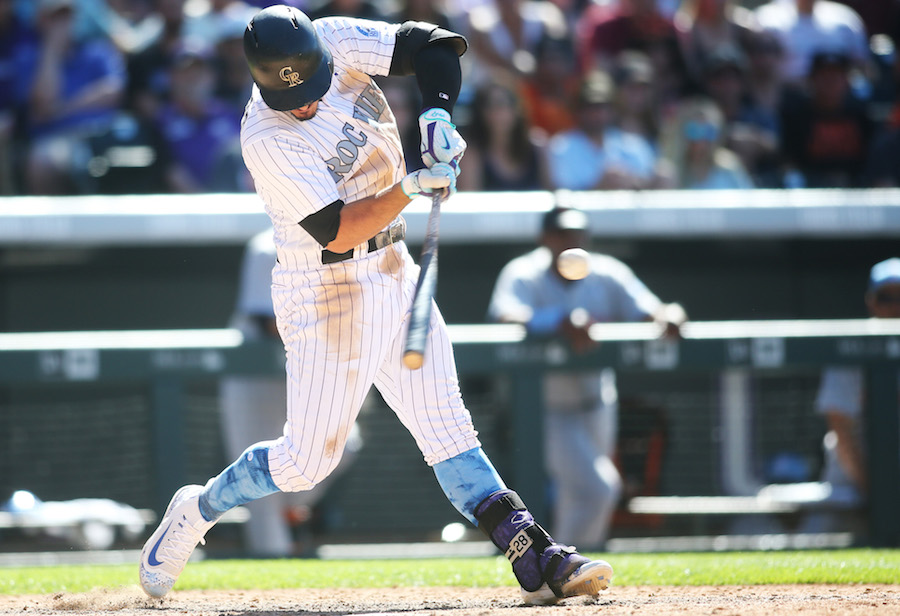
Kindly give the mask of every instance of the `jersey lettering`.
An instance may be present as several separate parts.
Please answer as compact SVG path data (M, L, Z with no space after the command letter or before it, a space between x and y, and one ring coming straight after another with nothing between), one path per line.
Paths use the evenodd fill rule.
M336 148L336 156L324 161L329 168L332 178L336 183L342 179L345 174L349 172L358 158L359 152L359 148L367 143L367 136L359 130L358 135L353 134L354 128L350 123L345 123L342 129L342 132L346 138L337 143Z
M354 119L373 120L380 118L384 112L386 107L385 100L375 88L370 83L357 98L354 104Z

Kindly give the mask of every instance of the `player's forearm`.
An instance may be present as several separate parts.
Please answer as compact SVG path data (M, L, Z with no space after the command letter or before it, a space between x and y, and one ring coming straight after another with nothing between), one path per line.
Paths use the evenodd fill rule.
M421 95L423 109L438 107L443 109L452 114L453 109L461 89L461 70L458 56L449 43L429 46L419 52L415 57L413 62L417 81Z
M409 203L410 199L397 184L387 191L379 195L362 199L345 205L341 208L340 217L340 224L335 238L324 247L328 250L337 253L342 253L352 249L356 246L374 236L398 216Z
M862 455L858 448L854 446L842 446L839 440L838 449L838 458L847 475L862 493L867 493L867 475Z
M866 492L867 478L863 455L853 426L853 420L839 412L831 411L826 414L828 426L835 434L837 438L836 450L837 460L847 475L857 486L861 491Z

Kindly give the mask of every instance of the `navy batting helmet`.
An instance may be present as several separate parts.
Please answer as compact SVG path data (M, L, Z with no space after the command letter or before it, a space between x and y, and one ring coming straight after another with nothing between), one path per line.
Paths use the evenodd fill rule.
M252 77L259 88L263 99L271 109L286 111L302 107L323 97L330 87L333 71L332 53L325 47L306 14L295 8L284 5L276 5L264 9L255 15L245 29L243 41L245 54Z

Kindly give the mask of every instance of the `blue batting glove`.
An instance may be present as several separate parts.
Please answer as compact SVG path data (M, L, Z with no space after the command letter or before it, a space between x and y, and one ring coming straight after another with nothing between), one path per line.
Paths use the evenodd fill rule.
M438 163L446 163L452 165L458 176L459 170L459 163L465 152L467 144L451 121L450 115L446 110L438 108L432 108L423 112L418 119L421 137L420 146L421 157L426 166L430 168Z

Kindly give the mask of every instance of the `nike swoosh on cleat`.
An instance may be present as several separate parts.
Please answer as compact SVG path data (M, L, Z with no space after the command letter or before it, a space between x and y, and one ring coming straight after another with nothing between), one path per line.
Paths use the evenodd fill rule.
M157 551L169 530L170 526L160 537L159 539L153 547L148 556L148 565L153 566L158 566L164 564L156 558Z

